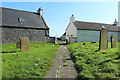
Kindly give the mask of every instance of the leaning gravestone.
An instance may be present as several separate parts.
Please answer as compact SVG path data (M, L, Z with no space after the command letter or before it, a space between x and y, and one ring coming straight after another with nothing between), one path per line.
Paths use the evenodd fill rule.
M20 42L19 40L16 44L16 48L20 48Z
M116 38L113 34L111 37L111 48L115 48L116 46Z
M100 37L99 46L99 50L106 50L108 47L108 33L107 29L102 29L100 32Z
M28 51L29 49L29 38L27 37L21 37L20 40L20 47L21 51Z

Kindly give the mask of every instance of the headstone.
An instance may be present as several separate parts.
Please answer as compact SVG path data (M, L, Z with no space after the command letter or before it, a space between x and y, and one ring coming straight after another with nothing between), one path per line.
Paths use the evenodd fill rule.
M57 37L55 37L55 44L57 44L58 40L57 42Z
M72 40L71 39L73 38L69 37L69 43L72 43Z
M21 37L20 40L20 47L21 51L28 51L29 49L29 38L27 37Z
M66 44L68 44L69 43L67 38L66 40Z
M108 47L108 33L107 29L102 29L100 32L100 37L99 46L99 50L106 50Z
M113 34L111 37L111 48L115 48L116 46L116 38Z
M20 48L20 42L19 40L16 44L16 48Z
M73 37L71 35L69 39L70 43L73 43Z

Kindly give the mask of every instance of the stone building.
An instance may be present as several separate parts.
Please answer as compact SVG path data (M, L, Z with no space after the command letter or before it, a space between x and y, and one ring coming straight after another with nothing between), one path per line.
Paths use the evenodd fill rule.
M110 41L110 37L113 35L115 35L117 39L115 40L119 41L120 39L120 26L116 25L119 23L115 20L114 24L105 24L101 23L89 22L80 21L76 21L74 15L72 15L70 19L70 23L68 25L66 29L66 38L70 43L77 42L97 42L99 41L100 31L102 28L106 28L108 31L108 41Z
M42 13L43 9L41 8L39 8L37 12L32 12L20 10L13 9L7 8L2 8L4 7L0 8L2 11L2 16L0 17L2 20L2 24L0 24L0 25L2 29L2 41L3 45L5 43L16 43L19 39L21 37L29 37L29 41L32 43L43 43L48 42L49 38L49 29L43 17Z

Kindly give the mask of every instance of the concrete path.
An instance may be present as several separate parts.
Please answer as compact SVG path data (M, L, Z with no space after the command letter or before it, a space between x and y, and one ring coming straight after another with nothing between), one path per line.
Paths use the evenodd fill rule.
M56 58L54 60L54 64L53 65L46 75L45 78L76 78L77 76L77 72L74 67L74 64L71 59L68 51L65 45L61 45L58 50L56 56Z

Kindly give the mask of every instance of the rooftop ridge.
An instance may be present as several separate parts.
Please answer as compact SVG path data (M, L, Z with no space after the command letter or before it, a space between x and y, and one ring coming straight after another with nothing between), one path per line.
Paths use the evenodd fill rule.
M76 21L74 22L79 22L92 24L98 24L105 25L109 25L114 26L112 24L102 23L95 22L91 22L81 21ZM116 26L115 25L115 27L116 27Z
M6 9L11 10L24 12L32 13L36 13L38 12L33 12L22 10L15 9L3 7L0 7L0 9Z

